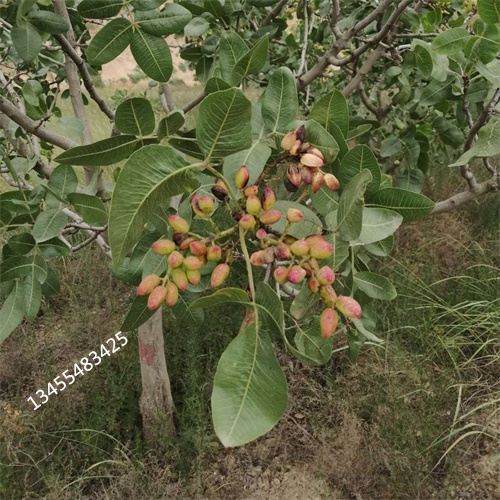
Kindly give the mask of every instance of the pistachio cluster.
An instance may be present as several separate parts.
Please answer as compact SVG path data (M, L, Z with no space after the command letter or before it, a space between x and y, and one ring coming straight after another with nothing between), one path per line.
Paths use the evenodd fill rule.
M315 234L303 239L297 239L289 234L290 228L303 220L305 214L298 208L289 208L285 214L287 223L282 234L269 227L281 220L283 213L275 208L276 196L271 187L264 187L260 193L258 183L249 186L249 172L247 166L240 166L235 175L235 185L240 191L240 211L232 212L228 202L228 187L222 179L210 188L213 196L195 194L190 201L193 213L203 219L208 219L216 231L207 238L190 232L189 222L177 215L170 215L167 220L174 231L172 239L161 239L152 244L152 251L167 258L168 268L165 276L149 275L139 284L137 295L148 295L148 309L154 310L164 303L169 306L176 305L180 291L187 290L188 284L197 285L201 279L201 269L209 262L219 262L212 271L210 281L213 288L223 284L229 275L231 264L238 253L235 249L238 226L244 230L244 234L256 240L259 248L249 256L252 266L274 268L273 277L278 284L284 286L288 283L294 285L300 284L306 280L310 291L318 294L326 307L321 314L320 323L322 335L327 338L334 334L339 322L339 311L347 318L360 318L362 309L354 298L337 295L332 286L335 280L335 272L330 266L320 263L333 255L334 248L321 234ZM221 232L211 217L216 207L215 198L223 202L231 212L235 225ZM320 158L309 145L303 154L299 151L305 144L299 139L294 140L302 145L296 148L299 153L301 169L316 169L313 177L320 173L323 179L332 174L323 174L318 167L309 167L313 162L310 157ZM303 137L303 127L294 132L294 137ZM226 243L219 246L216 242L226 237Z
M339 181L332 173L325 173L320 169L325 165L325 161L323 153L306 141L306 128L302 125L292 132L290 132L284 136L281 142L282 149L287 152L293 157L298 157L298 163L289 163L287 171L287 175L285 179L285 186L289 191L293 192L297 191L301 184L310 185L315 193L320 189L323 184L331 190L336 191L339 189Z

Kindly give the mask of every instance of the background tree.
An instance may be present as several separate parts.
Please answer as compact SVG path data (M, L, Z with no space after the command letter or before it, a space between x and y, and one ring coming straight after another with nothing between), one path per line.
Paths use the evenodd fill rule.
M200 322L202 308L236 301L256 314L229 346L219 362L212 401L216 432L226 446L244 444L270 430L286 408L286 382L273 353L269 334L280 337L291 353L306 363L321 364L331 358L330 317L322 314L319 302L344 314L337 331L346 333L354 360L364 342L378 342L373 300L391 300L397 295L389 280L369 270L374 256L386 256L393 247L393 234L401 223L452 210L500 187L496 163L500 152L498 44L500 7L496 0L484 0L469 4L414 1L348 2L279 2L255 0L245 5L235 1L182 2L85 0L77 5L24 0L2 7L0 125L2 129L2 176L14 189L1 194L0 219L5 233L0 278L5 301L0 312L0 342L24 319L35 318L43 297L58 293L58 278L49 260L69 255L91 243L111 257L114 276L136 287L148 275L162 276L166 287L176 267L169 255L151 250L153 242L173 238L184 259L190 256L173 230L205 243L221 243L224 263L204 262L198 282L185 287L177 279L174 312ZM149 441L174 427L159 313L154 316L146 295L137 295L121 330L140 329L140 355L144 383L143 416ZM143 97L124 100L115 110L98 94L91 77L129 46L140 69L159 87L162 107L168 115L158 121L150 101ZM310 265L312 239L306 253L263 258L259 252L284 241L290 250L296 242L320 234L332 248L324 264L336 272L336 293L356 299L363 311L347 308L333 296L319 293L311 283L318 271ZM168 84L173 69L167 35L185 35L181 56L192 65L205 90L181 109L176 109ZM419 193L436 157L461 172L466 190L436 203ZM249 289L228 288L200 298L211 285L219 285L217 266L225 264L248 277ZM93 142L84 104L93 99L109 123L109 139ZM271 187L278 201L269 209L281 213L277 221L247 203L265 187ZM202 211L197 199L209 196L215 182L223 191L213 209ZM62 116L57 99L69 93L75 116ZM124 166L113 168L114 186L104 186L101 169L126 160ZM186 131L184 114L200 105L196 129ZM102 29L91 38L86 21L106 20ZM293 266L312 274L307 283L289 275ZM260 99L252 104L244 94L250 86L260 88ZM181 232L168 216L180 215L189 227ZM85 167L85 186L80 186L74 167ZM68 134L58 134L52 125L57 119ZM276 271L281 267L287 268L288 283ZM268 285L274 267L274 289ZM246 164L249 178L239 168Z

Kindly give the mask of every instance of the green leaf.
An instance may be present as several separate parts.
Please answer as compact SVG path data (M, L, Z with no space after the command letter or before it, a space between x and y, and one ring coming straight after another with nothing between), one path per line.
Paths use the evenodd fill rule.
M43 32L54 34L63 34L67 32L69 28L69 25L65 19L61 16L55 13L49 11L39 10L37 11L32 11L27 17L30 22L38 29Z
M139 28L153 35L162 36L168 36L178 32L186 26L192 18L192 14L185 8L180 5L172 3L167 3L162 11L154 10L136 12L135 17L135 22Z
M313 120L307 120L304 124L306 131L306 141L321 151L324 156L326 164L333 162L337 156L340 149L338 144L329 132L320 124Z
M438 117L432 123L433 127L437 130L442 141L446 144L457 148L463 144L465 140L464 135L460 128L455 125L448 120L443 117Z
M210 57L202 57L198 62L196 66L196 77L200 83L206 83L211 76L213 67L214 59Z
M231 87L227 81L217 77L210 77L206 83L205 88L205 93L208 94L222 90L227 90L231 88Z
M25 314L27 319L31 320L35 319L38 313L41 304L42 294L41 284L36 278L33 272L28 275L22 285L22 291L24 303Z
M363 211L363 217L361 233L357 239L349 241L351 246L366 245L385 239L396 231L403 222L403 217L397 212L383 208L365 208Z
M416 96L420 105L426 107L435 105L441 103L451 97L452 91L452 86L455 82L455 78L452 74L449 78L443 81L433 80L423 89L418 97Z
M320 124L327 130L330 123L335 123L343 133L344 137L347 137L349 130L349 115L347 101L344 95L339 90L335 89L318 100L313 107L309 115L309 120L314 120Z
M219 50L219 61L222 78L227 82L231 82L231 74L236 62L248 52L248 47L241 37L233 31L226 31L221 35Z
M370 130L372 129L373 125L370 123L364 123L352 129L350 129L348 134L347 135L346 139L349 140L359 137L365 134Z
M237 170L243 165L247 166L249 173L249 178L248 185L254 183L262 172L272 152L271 148L262 142L254 142L251 148L235 153L224 158L223 169L223 174L231 186L237 197L240 193L240 190L236 188L234 180Z
M452 55L458 53L465 47L471 36L465 28L459 27L457 28L452 28L438 34L432 41L432 48L437 54Z
M211 14L217 19L224 17L224 8L225 0L203 0L203 6L205 11Z
M70 251L66 244L64 243L56 237L55 237L40 243L39 242L38 246L43 256L48 259L53 258L57 258L64 257L69 255Z
M81 215L86 223L96 226L101 226L105 224L107 220L107 214L105 206L101 199L96 196L80 193L72 193L68 195L68 200L74 207L77 213Z
M262 114L264 122L268 130L272 132L281 131L295 118L298 111L298 99L294 76L289 68L285 67L276 70L270 79L263 98L262 107Z
M172 311L176 317L178 321L191 326L198 325L202 325L205 319L205 312L201 309L190 310L190 306L196 299L199 295L199 293L193 293L188 290L187 292L180 291L179 294L177 303L172 307Z
M30 233L25 232L13 236L9 239L7 243L14 253L21 255L29 254L33 249L35 247L36 243L33 237Z
M370 272L357 272L353 277L355 285L370 297L374 299L387 300L392 300L398 295L392 283L386 277Z
M67 221L67 216L58 208L43 211L38 216L33 227L33 236L38 243L46 241L58 235L66 225Z
M323 216L327 215L338 208L338 204L339 196L338 192L335 192L323 185L316 193L311 192L311 198L313 207Z
M147 304L148 300L148 296L136 296L126 317L125 318L123 323L120 328L121 331L126 332L131 331L136 329L148 320L155 312L148 309Z
M116 110L115 119L115 124L118 130L123 134L136 135L144 137L152 133L155 127L155 115L151 103L147 98L136 97L125 100L121 103Z
M150 78L159 82L168 82L172 73L173 68L171 54L167 42L161 37L155 36L138 29L136 29L132 37L131 46L131 50L134 58L141 70Z
M320 318L316 316L310 321L308 321L304 327L298 326L294 340L298 350L303 356L301 359L304 363L315 366L326 364L331 359L332 353L332 346L333 338L327 339L322 336L320 326Z
M183 110L176 109L178 110L171 111L168 116L164 118L159 122L157 132L157 136L159 141L172 135L179 131L183 127L185 123L185 118Z
M238 88L231 89L210 94L202 101L196 131L196 137L200 147L206 158L221 158L249 147L252 143L251 122L251 103Z
M336 231L342 239L349 241L357 239L361 233L363 216L363 196L367 186L372 180L372 175L369 169L364 169L354 177L344 189L340 197L337 215L337 227Z
M391 235L383 240L370 244L366 244L364 248L369 252L375 256L384 257L388 256L391 252L394 246L394 237Z
M132 0L132 6L133 6L135 10L142 11L147 11L155 9L164 3L164 0Z
M112 137L87 145L74 147L55 158L58 163L70 165L92 166L99 165L104 166L113 164L128 158L134 150L138 141L135 136L127 135L120 135Z
M341 131L337 125L331 121L328 127L328 131L334 139L338 146L339 150L337 154L337 160L341 160L349 150L348 143L347 145L346 139Z
M359 333L360 333L368 340L379 343L384 341L383 340L376 336L365 328L363 323L361 319L353 318L352 317L351 321L355 326Z
M477 10L481 18L485 23L490 24L496 24L500 23L500 0L477 0Z
M304 216L302 221L291 225L288 231L288 234L296 238L301 239L311 235L320 233L322 230L322 225L321 221L312 210L299 203L291 201L279 200L274 204L273 209L281 211L283 215L279 221L271 226L271 228L281 233L283 232L287 224L286 213L289 208L293 208L301 210Z
M65 199L69 193L76 191L78 184L78 179L76 173L70 165L61 164L54 169L48 183L49 191L46 196L46 202L51 207L59 207L61 202L52 193L56 195L60 198Z
M84 0L78 4L77 9L79 13L83 18L92 19L110 18L116 16L120 11L123 5L123 0Z
M184 31L184 35L189 36L196 37L201 36L207 32L210 26L208 21L202 17L195 17L185 26Z
M380 151L380 156L385 157L390 157L398 154L402 152L402 143L400 139L393 135L391 135L382 141Z
M162 201L171 196L192 190L198 186L198 182L192 177L191 172L196 165L187 165L183 158L171 148L157 145L149 145L140 149L133 154L124 166L116 183L111 202L109 221L109 239L112 252L114 269L118 269L130 247L138 241L144 225L153 214Z
M286 379L277 361L268 335L260 331L258 322L250 325L237 335L222 355L218 364L211 401L215 432L225 447L230 447L243 445L265 434L279 421L287 406L288 397Z
M19 26L14 26L11 31L11 39L15 49L21 58L26 62L32 61L40 52L43 46L43 42L41 37L30 22L26 22Z
M232 86L237 86L241 82L243 78L250 74L256 74L263 68L267 60L269 45L269 36L266 34L245 54L237 61L232 70L229 82Z
M114 19L108 23L99 31L96 34L90 43L86 53L88 62L92 65L99 66L107 63L113 60L127 48L131 41L133 35L132 26L129 20L123 18Z
M244 290L237 288L223 288L208 296L202 297L198 299L189 306L191 310L202 308L219 306L225 304L233 303L234 304L251 305L250 300Z
M318 294L313 293L309 288L308 284L306 282L300 290L298 294L294 299L290 307L290 314L299 321L306 313L310 311L312 306L317 302L319 298Z
M386 188L375 193L370 201L370 205L393 210L403 216L403 222L409 222L417 220L432 211L434 207L434 202L422 195L414 192L399 188Z
M3 261L0 270L0 282L10 281L10 280L22 278L30 273L33 267L33 258L25 256L15 256L7 259Z
M24 296L21 284L16 281L15 286L0 310L0 344L4 341L21 322L24 315Z
M63 116L54 122L55 127L75 141L81 141L83 136L84 129L82 120L76 117L68 116Z
M417 65L423 76L427 78L431 75L433 67L433 62L432 57L428 49L422 45L418 44L414 48L414 52Z
M341 186L347 185L350 181L353 178L364 169L368 169L372 175L372 180L366 189L367 194L377 191L379 187L381 178L381 172L376 157L370 148L365 145L358 145L346 153L342 160L339 172L339 181Z
M51 266L47 266L47 270L48 272L47 277L41 288L42 294L46 296L55 296L59 295L60 291L60 282L58 277L56 273Z

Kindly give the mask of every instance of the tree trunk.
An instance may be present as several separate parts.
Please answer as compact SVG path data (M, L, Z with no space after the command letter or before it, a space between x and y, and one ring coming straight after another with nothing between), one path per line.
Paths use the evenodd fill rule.
M141 369L142 387L142 393L140 401L140 407L143 423L143 432L146 445L150 447L155 447L160 439L175 434L173 415L174 408L165 356L162 323L161 307L149 320L139 327L138 339L139 343L139 356Z

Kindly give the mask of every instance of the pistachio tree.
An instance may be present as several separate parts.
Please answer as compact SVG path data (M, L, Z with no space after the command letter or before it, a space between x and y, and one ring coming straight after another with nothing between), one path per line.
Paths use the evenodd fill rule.
M141 402L146 440L152 444L160 433L173 433L172 406L161 328L161 307L171 307L174 315L202 324L205 309L232 304L247 309L243 325L234 324L234 338L220 358L213 386L212 408L215 431L225 446L242 445L270 431L287 409L287 382L273 350L277 342L302 363L321 366L331 360L333 337L342 337L355 361L363 344L384 341L377 329L376 300L394 300L397 291L388 279L375 271L377 260L390 254L399 225L448 211L499 189L500 120L499 0L437 2L416 0L343 1L335 0L183 0L172 3L155 0L84 0L79 3L61 0L20 0L1 4L0 128L1 175L10 188L0 194L0 216L2 237L0 343L23 321L33 321L43 301L60 292L55 261L95 244L110 258L110 273L138 290L122 325L123 332L139 329L139 353L144 390ZM116 107L100 95L93 78L129 46L136 63L159 92L159 102L143 95L124 99ZM169 83L173 70L171 45L181 46L180 54L203 88L197 97L179 108ZM444 200L434 201L422 194L425 178L438 167L460 171L465 189ZM109 125L109 137L95 142L86 107L92 99ZM74 115L63 115L59 106L62 98L70 98ZM186 114L195 108L199 111L194 129L186 128ZM103 169L113 170L113 185L103 182ZM79 182L78 169L85 170L85 183ZM90 34L92 23L101 28Z

